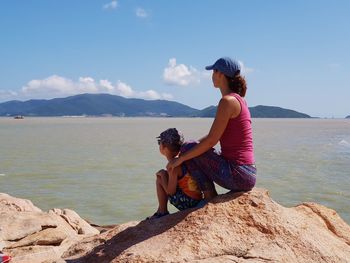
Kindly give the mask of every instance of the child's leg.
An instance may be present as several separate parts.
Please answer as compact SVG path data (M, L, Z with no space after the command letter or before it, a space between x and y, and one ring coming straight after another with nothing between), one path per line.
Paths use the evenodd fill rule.
M157 174L156 185L158 201L159 204L157 212L162 213L167 213L168 211L167 205L168 201L168 196L166 191L165 190L166 187L168 183L168 175L165 171L163 172L158 172Z
M169 202L173 205L179 210L185 210L185 209L197 207L197 206L201 200L197 200L190 197L183 193L182 189L178 187L176 193L173 195L169 196Z

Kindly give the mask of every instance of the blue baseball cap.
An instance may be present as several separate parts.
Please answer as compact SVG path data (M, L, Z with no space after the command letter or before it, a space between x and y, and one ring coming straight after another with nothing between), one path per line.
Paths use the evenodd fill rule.
M241 68L238 62L228 57L223 57L219 59L213 64L214 65L204 67L207 70L217 70L229 77L234 77L239 74L240 74Z

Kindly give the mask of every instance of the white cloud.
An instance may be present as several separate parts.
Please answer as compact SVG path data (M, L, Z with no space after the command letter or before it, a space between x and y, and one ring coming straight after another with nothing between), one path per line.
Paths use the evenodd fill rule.
M132 87L119 80L114 86L109 80L102 80L96 81L90 77L81 77L76 81L56 75L53 75L47 78L29 81L19 92L0 90L0 100L4 101L12 99L28 99L32 98L39 99L45 99L69 96L84 93L107 93L121 96L129 98L156 99L170 99L174 97L170 94L165 93L161 94L154 90L138 91L133 90Z
M176 59L177 58L171 58L169 61L168 65L164 70L163 74L163 78L164 82L170 85L188 86L191 85L198 84L200 81L200 74L197 69L196 69L191 66L189 67L183 64L177 64Z
M101 90L105 90L108 93L112 92L114 88L110 81L106 80L101 80L100 79L99 84L101 88Z
M124 83L119 80L115 87L115 92L119 95L125 97L132 97L136 94L135 93L130 86L125 83Z
M0 90L0 100L2 101L6 101L15 99L18 94L16 94L18 93L13 91L7 90Z
M67 94L71 94L75 92L76 92L77 86L71 80L55 75L54 75L42 80L32 80L27 83L27 85L22 88L22 92L21 93L26 96L50 94L54 96L56 95Z
M141 91L134 91L130 86L125 83L118 81L115 88L116 94L124 97L131 98L138 98L155 100L156 99L171 99L174 97L170 94L164 93L160 94L157 92L153 90Z
M104 5L103 8L104 9L116 9L118 5L118 2L115 0L111 1L111 2Z
M148 90L144 92L140 92L138 95L138 96L151 99L161 99L161 97L158 93L153 90Z
M249 74L255 71L255 69L247 67L246 67L242 61L238 61L239 65L240 63L241 69L241 73L244 75Z
M136 16L141 18L145 18L149 16L149 14L142 8L137 8L136 11Z

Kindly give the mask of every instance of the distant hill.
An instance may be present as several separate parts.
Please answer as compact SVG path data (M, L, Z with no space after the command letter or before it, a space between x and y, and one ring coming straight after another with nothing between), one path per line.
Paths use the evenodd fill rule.
M0 116L14 116L18 115L29 116L79 116L83 115L92 116L125 116L134 117L138 116L173 117L215 117L217 107L213 105L202 110L195 109L177 102L164 100L154 100L132 99L126 98L119 96L107 94L81 94L64 98L59 98L48 100L9 101L0 104ZM252 117L257 118L309 118L311 116L291 110L276 107L264 106L249 107Z
M216 106L210 106L200 111L197 116L200 117L215 117L216 112L217 108Z
M346 118L350 118L350 115L346 117Z
M16 115L33 116L77 116L81 115L96 116L110 115L115 116L169 116L182 117L195 116L198 114L199 110L190 107L176 102L163 100L154 100L130 99L119 96L106 94L82 94L64 98L59 98L48 100L31 100L23 102L17 101L11 101L0 104L0 116L12 116Z
M252 118L312 118L309 115L292 110L271 106L264 106L258 105L260 106L250 107L249 108ZM209 106L211 107L206 108L199 112L199 117L215 117L217 107L213 106Z
M252 117L255 118L312 118L309 115L292 110L273 106L267 106L257 105L259 106L251 107L249 109Z

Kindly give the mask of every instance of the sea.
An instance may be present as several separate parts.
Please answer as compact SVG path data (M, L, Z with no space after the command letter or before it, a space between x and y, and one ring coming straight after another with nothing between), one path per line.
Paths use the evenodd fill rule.
M99 225L118 224L130 221L139 221L154 213L157 208L155 181L155 173L166 166L166 160L159 153L156 137L165 129L175 127L183 132L186 140L198 139L208 133L213 119L209 118L128 118L106 117L95 118L85 117L30 118L16 119L2 117L0 121L0 191L16 197L28 199L44 211L54 208L68 208L77 212L81 217ZM316 202L335 210L350 225L350 119L252 119L256 165L258 170L257 187L267 189L274 200L286 207L292 207L304 202ZM219 193L224 193L228 190L218 188ZM171 207L170 212L177 211Z

